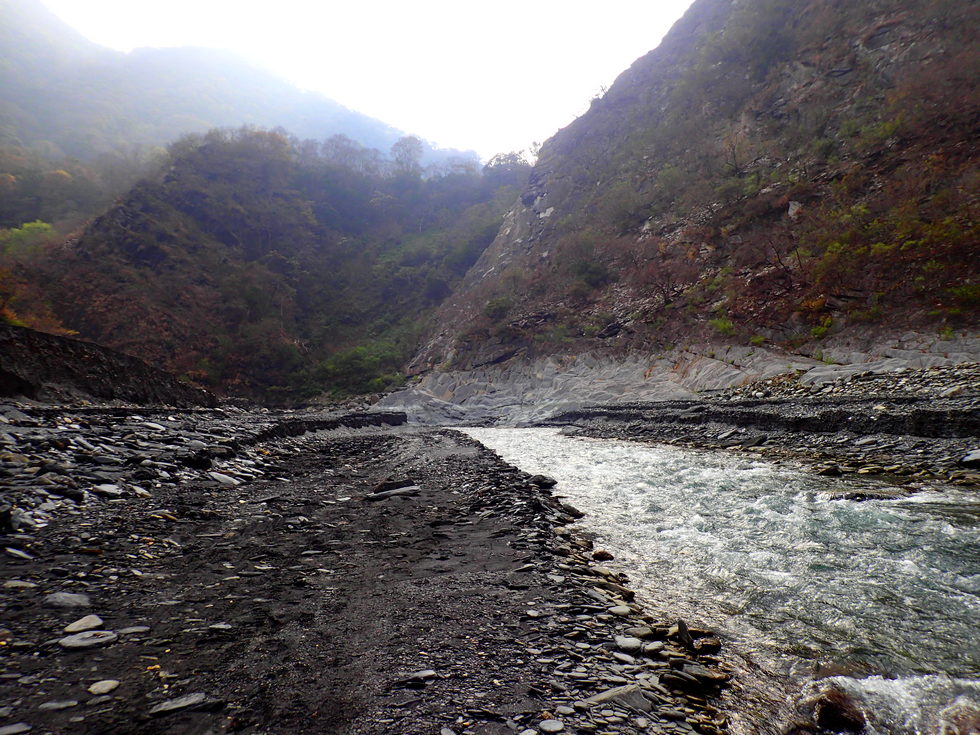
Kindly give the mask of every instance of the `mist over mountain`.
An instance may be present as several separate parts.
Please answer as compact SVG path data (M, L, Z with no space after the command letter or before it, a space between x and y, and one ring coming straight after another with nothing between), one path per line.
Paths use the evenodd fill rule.
M269 128L282 126L301 138L321 139L343 133L363 145L386 151L404 133L391 125L349 109L317 93L303 91L275 75L229 52L203 48L140 48L126 55L91 43L34 0L3 0L0 4L0 46L5 62L0 68L0 83L5 91L0 104L0 140L16 140L51 157L65 155L90 160L99 154L136 146L161 146L184 134L247 124ZM453 155L476 156L471 152L437 150L427 145L426 162L442 160ZM341 74L343 70L325 70L324 74Z
M387 152L405 133L386 123L357 112L319 94L301 90L273 74L229 52L203 48L144 48L125 54L92 44L35 0L0 0L0 89L0 172L17 177L0 209L0 226L14 226L36 219L51 221L89 217L159 162L163 147L183 135L221 127L285 128L298 137L320 140L342 134L364 146ZM476 153L435 148L423 141L422 164L440 165L459 157L477 163ZM71 178L52 181L64 190L52 191L41 179L52 171L65 171ZM325 70L325 74L344 73L340 70Z

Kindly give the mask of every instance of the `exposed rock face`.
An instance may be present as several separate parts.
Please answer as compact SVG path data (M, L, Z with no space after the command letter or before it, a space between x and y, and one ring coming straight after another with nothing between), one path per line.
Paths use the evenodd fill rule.
M0 325L0 396L21 396L41 400L55 399L59 400L88 399L115 400L143 404L164 404L181 407L216 405L216 398L210 393L178 381L174 376L151 366L136 358L87 342L50 335L19 327Z

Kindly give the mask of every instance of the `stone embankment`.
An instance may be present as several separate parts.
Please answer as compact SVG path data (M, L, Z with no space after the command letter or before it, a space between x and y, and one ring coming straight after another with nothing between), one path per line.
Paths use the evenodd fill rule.
M952 342L912 333L884 342L827 341L822 351L811 356L786 352L776 348L733 345L694 345L653 353L635 353L623 356L585 354L510 361L463 371L436 371L419 377L415 384L382 400L379 406L408 412L410 420L424 424L534 424L557 414L591 406L694 399L720 391L735 390L748 397L782 384L796 386L793 397L832 395L857 376L885 375L900 371L980 363L980 339L963 335Z
M657 441L688 446L731 449L769 456L801 459L816 465L819 473L829 475L855 474L888 478L905 485L910 481L933 480L969 485L980 484L980 368L974 363L918 369L902 368L893 372L854 371L826 383L816 383L792 374L704 396L701 400L618 405L572 411L557 415L547 423L573 426L581 433L596 437Z
M459 432L400 427L403 415L310 416L230 409L188 411L113 408L70 410L19 405L0 410L0 476L5 506L0 514L4 593L0 605L0 732L103 733L436 733L462 735L568 733L722 733L726 721L710 702L728 677L716 657L721 643L708 632L675 620L654 620L635 605L626 578L600 565L610 556L566 526L579 514L552 495L547 478L527 476Z

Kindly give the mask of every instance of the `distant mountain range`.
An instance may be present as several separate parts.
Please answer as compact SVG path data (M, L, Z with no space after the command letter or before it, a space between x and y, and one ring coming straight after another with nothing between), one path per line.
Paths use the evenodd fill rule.
M406 132L350 109L319 94L302 91L273 74L227 52L201 48L138 49L126 55L91 43L35 0L0 0L0 143L18 143L53 160L67 156L89 161L101 154L143 146L161 146L186 133L203 132L211 128L250 125L266 128L283 127L297 137L321 140L343 133L362 145L385 152ZM461 155L477 161L476 153L426 147L422 162L429 163Z

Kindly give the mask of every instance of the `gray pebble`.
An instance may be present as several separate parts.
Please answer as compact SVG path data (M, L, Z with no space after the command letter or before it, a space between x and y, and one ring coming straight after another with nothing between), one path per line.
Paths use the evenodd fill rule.
M240 481L228 475L218 472L213 471L208 473L209 476L220 484L227 486L236 486L240 484Z
M64 628L64 632L71 634L83 632L99 628L103 625L103 621L99 616L92 614L79 619Z
M73 608L80 607L88 607L91 603L88 595L81 593L55 592L45 596L43 604L54 607Z
M83 649L105 645L115 642L118 638L117 634L111 631L92 630L79 633L62 638L58 642L62 647L70 650Z
M71 708L77 706L79 703L75 700L64 700L62 701L52 701L43 703L37 707L38 709L44 711L58 711Z
M149 710L149 714L158 716L168 714L197 706L205 702L207 698L205 694L199 692L186 695L169 700L156 705Z
M119 680L102 680L94 683L88 687L87 691L91 694L98 696L107 694L113 691L121 685Z

